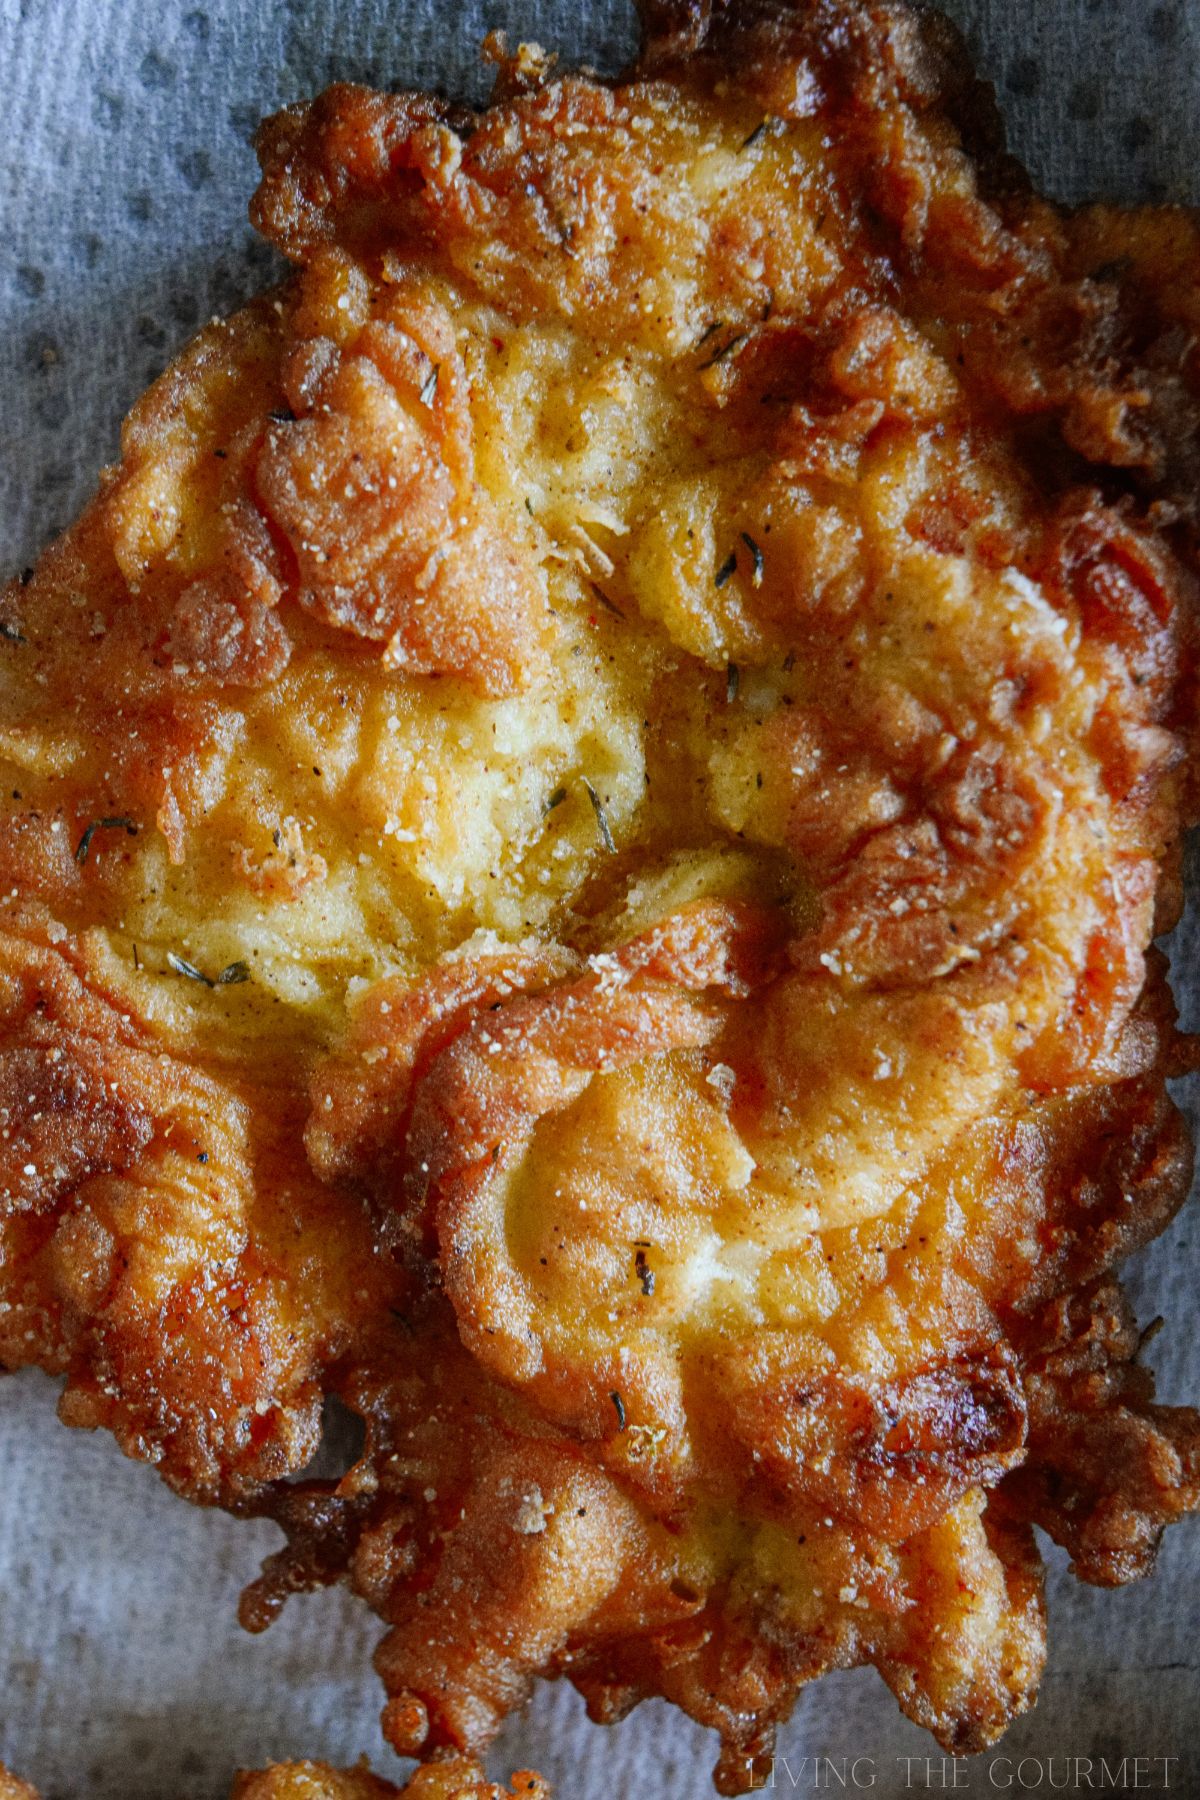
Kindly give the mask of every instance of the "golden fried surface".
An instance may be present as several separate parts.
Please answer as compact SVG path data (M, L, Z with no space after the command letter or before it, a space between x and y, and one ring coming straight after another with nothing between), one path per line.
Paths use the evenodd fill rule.
M235 1781L230 1800L551 1800L550 1791L540 1777L526 1770L515 1773L510 1787L487 1782L476 1764L465 1758L454 1757L422 1766L399 1788L362 1768L338 1772L325 1764L308 1762L274 1765L263 1771L240 1775Z
M0 1800L39 1800L36 1792L27 1784L14 1777L0 1765Z
M1144 1574L1164 1524L1200 1502L1198 1415L1157 1405L1113 1267L1166 1223L1187 1192L1191 1155L1164 1081L1186 1062L1153 938L1176 913L1178 835L1194 810L1198 227L1181 212L1063 214L1034 198L1003 156L952 33L897 4L669 2L650 6L641 65L617 85L554 75L533 48L506 60L488 112L343 87L267 123L255 221L298 265L289 284L201 336L140 403L94 505L2 606L0 863L0 1358L64 1372L66 1419L106 1427L186 1495L275 1515L291 1540L246 1597L243 1622L259 1629L294 1588L346 1578L382 1615L386 1734L401 1752L479 1751L537 1674L567 1674L602 1720L660 1693L723 1734L718 1784L736 1792L805 1680L867 1661L945 1746L982 1747L1034 1698L1045 1649L1038 1523L1100 1584ZM328 1394L366 1421L365 1450L341 1481L284 1482L312 1456Z
M470 1759L454 1757L420 1767L401 1788L372 1774L366 1767L340 1771L312 1761L273 1765L264 1770L240 1774L234 1782L230 1800L551 1800L550 1791L539 1777L527 1771L517 1772L507 1788L488 1782ZM35 1790L0 1767L0 1800L40 1800Z

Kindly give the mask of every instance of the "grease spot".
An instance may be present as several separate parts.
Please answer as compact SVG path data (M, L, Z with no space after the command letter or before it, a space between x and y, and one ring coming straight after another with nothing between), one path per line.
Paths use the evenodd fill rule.
M1181 21L1178 6L1172 5L1158 5L1151 14L1147 24L1148 33L1153 40L1159 43L1170 43L1179 35Z
M168 90L175 83L176 73L175 67L157 52L152 50L146 54L139 67L138 75L144 87L152 91L161 92Z
M197 191L212 179L212 166L210 156L203 150L195 149L181 154L177 159L177 165L184 180L193 191Z
M259 106L252 102L239 102L230 107L228 116L232 127L242 141L251 142L262 120L262 111Z
M1085 122L1095 121L1099 116L1101 109L1101 95L1096 85L1091 82L1081 82L1074 86L1068 98L1067 109L1068 116L1073 119Z
M1031 97L1039 91L1041 84L1041 69L1036 59L1032 57L1026 56L1017 59L1010 65L1006 79L1009 90L1018 96Z
M100 92L94 97L93 110L96 122L104 129L114 129L119 123L124 113L124 103L122 97L106 92Z

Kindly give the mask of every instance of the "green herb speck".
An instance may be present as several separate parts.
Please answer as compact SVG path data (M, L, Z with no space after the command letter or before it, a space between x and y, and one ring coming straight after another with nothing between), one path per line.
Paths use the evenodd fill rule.
M601 837L607 850L611 853L615 853L616 847L605 807L592 784L585 778L583 782L594 812Z

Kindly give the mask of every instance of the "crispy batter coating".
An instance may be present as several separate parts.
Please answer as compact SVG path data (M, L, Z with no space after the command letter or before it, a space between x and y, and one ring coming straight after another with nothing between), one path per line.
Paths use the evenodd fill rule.
M539 1776L528 1771L515 1772L509 1787L489 1782L471 1759L455 1757L423 1765L400 1788L374 1775L365 1767L339 1772L322 1763L304 1762L274 1765L262 1771L240 1775L235 1781L230 1800L403 1800L536 1800L551 1800L550 1790Z
M401 1788L371 1773L365 1765L349 1770L336 1770L325 1764L307 1761L273 1765L262 1771L239 1773L233 1784L230 1800L405 1800L522 1800L550 1800L550 1791L540 1777L528 1771L518 1771L507 1788L487 1781L471 1759L453 1757L419 1767ZM35 1790L0 1767L0 1800L40 1800Z
M1192 1153L1164 1083L1188 1064L1154 938L1177 914L1179 833L1195 813L1198 226L1181 211L1061 213L1028 192L948 26L902 5L829 0L666 0L647 7L642 61L617 84L554 74L535 48L506 57L487 112L342 87L266 123L255 222L298 266L289 284L201 336L138 405L96 501L0 613L0 1358L65 1373L64 1417L108 1428L190 1497L271 1514L289 1537L242 1605L256 1630L295 1588L345 1579L384 1617L385 1733L402 1753L479 1753L537 1674L569 1676L600 1720L660 1693L722 1733L721 1790L743 1788L804 1681L867 1661L947 1748L979 1749L1034 1699L1045 1650L1039 1524L1100 1584L1145 1574L1164 1525L1200 1503L1200 1416L1158 1405L1114 1267L1163 1228L1188 1191ZM366 1422L365 1449L340 1481L298 1481L331 1394Z
M39 1800L35 1790L9 1773L0 1765L0 1800Z

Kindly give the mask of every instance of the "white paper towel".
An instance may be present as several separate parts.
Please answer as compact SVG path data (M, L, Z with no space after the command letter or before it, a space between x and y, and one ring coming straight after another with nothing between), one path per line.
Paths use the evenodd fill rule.
M274 262L244 222L256 171L247 136L261 114L341 77L482 93L476 45L492 26L612 70L635 42L631 9L612 0L144 0L0 0L0 574L22 566L86 499L127 406L203 319L233 307L267 279ZM296 1599L265 1638L245 1637L233 1621L237 1593L278 1534L184 1506L111 1444L58 1426L51 1382L27 1374L0 1382L0 1756L58 1800L224 1800L232 1767L302 1753L347 1762L366 1750L381 1773L399 1770L378 1736L379 1685L369 1666L378 1625L343 1594ZM1200 95L1200 0L959 0L951 6L1000 91L1016 145L1043 185L1062 198L1200 198L1195 163ZM1116 1595L1079 1588L1054 1560L1051 1659L1038 1710L1015 1727L998 1751L957 1771L960 1792L1087 1791L1067 1758L1149 1759L1142 1775L1180 1795L1200 1798L1199 1533L1186 1524L1170 1533L1154 1580ZM707 1796L715 1740L656 1702L612 1732L588 1726L575 1696L547 1688L500 1739L493 1767L532 1762L556 1779L561 1800ZM874 1674L830 1677L805 1695L782 1739L777 1792L856 1791L878 1796L946 1790L954 1778L929 1739L902 1720ZM1137 1263L1132 1282L1143 1316L1167 1315L1153 1354L1165 1399L1200 1397L1200 1353L1191 1301L1200 1259L1190 1213ZM1176 952L1177 968L1200 971L1200 933L1189 920Z

